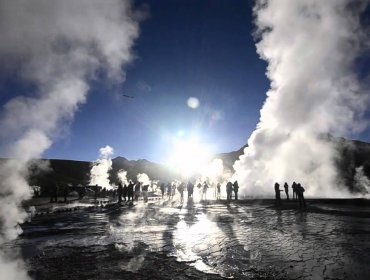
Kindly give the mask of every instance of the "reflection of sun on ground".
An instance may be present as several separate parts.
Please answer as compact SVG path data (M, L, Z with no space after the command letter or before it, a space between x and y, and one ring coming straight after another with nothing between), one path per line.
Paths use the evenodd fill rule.
M197 217L198 221L194 224L189 225L183 220L179 221L176 227L174 234L174 243L176 250L176 256L179 261L195 261L194 266L198 269L204 271L210 272L214 272L212 268L202 261L202 254L212 247L212 251L222 250L221 248L217 248L218 246L215 241L215 237L223 234L217 226L215 222L210 221L205 214L201 214Z

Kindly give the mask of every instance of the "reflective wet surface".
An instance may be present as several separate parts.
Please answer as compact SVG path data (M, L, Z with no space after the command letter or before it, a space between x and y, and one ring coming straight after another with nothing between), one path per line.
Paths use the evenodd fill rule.
M20 247L32 276L37 279L216 279L223 277L232 277L238 279L369 279L370 271L370 220L369 209L364 207L358 211L354 211L354 206L335 205L330 207L321 202L312 202L307 211L302 211L295 207L275 208L272 201L248 202L228 205L222 202L200 202L186 201L182 204L178 201L157 200L146 204L140 201L135 206L107 207L82 207L76 211L55 213L34 217L31 222L23 224L23 233L10 247ZM334 207L336 211L330 211Z

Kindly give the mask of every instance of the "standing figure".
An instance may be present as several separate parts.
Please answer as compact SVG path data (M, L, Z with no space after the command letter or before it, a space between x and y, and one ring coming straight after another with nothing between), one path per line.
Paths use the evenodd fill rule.
M50 203L55 202L57 202L58 194L58 186L56 183L52 188L51 192Z
M297 198L297 194L296 189L297 185L294 181L292 184L293 199L294 200L298 199Z
M188 199L191 197L193 197L194 186L189 180L187 184Z
M134 198L134 183L131 181L130 181L127 188L128 201L130 201L130 198L132 202Z
M180 194L180 201L183 202L183 195L185 188L185 183L182 182L178 187L178 190Z
M137 182L135 185L134 191L135 201L138 201L140 194L140 188L141 190L140 182Z
M219 200L221 196L221 185L219 182L217 185L216 199L218 199Z
M167 186L167 195L168 199L171 199L172 191L172 187L171 183L168 183Z
M275 199L276 197L275 204L277 205L281 205L280 192L281 191L283 191L279 189L280 185L276 182L274 186L275 192Z
M147 184L148 185L143 185L142 187L142 191L144 203L146 203L148 200L148 193L149 185Z
M117 191L118 199L118 203L121 203L122 201L122 199L123 187L121 183L119 183L118 186Z
M239 186L237 181L235 181L233 185L233 189L235 197L235 200L238 200L238 192Z
M160 189L162 197L162 199L163 199L165 191L165 184L163 183L160 184Z
M306 208L306 206L304 196L305 189L302 187L300 183L298 183L296 187L296 191L298 198L301 209L303 205L304 208Z
M286 192L287 201L289 201L289 195L288 190L289 192L289 187L286 181L284 184L285 194Z
M172 185L172 192L171 196L174 197L176 193L176 185L174 182Z
M201 199L202 201L204 197L204 200L206 200L206 196L208 188L208 185L206 181L204 181L202 191Z
M128 192L128 188L126 184L123 185L122 196L124 201L126 201L126 199Z
M230 202L232 198L232 196L233 186L231 182L229 181L226 186L227 197L227 201Z
M65 185L63 189L64 204L65 203L67 203L68 189L68 185Z

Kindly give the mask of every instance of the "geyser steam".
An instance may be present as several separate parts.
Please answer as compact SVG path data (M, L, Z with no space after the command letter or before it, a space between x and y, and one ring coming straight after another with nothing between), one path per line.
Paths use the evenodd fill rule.
M41 0L0 0L0 65L9 75L25 82L30 91L24 96L18 96L9 100L2 109L0 124L0 133L2 154L19 160L8 162L0 167L0 245L10 239L15 237L17 233L16 225L25 219L25 213L18 208L22 200L29 198L30 192L26 179L28 170L27 166L30 159L41 157L42 153L52 144L52 139L64 129L64 124L72 120L75 112L81 104L85 102L89 88L87 80L94 78L98 70L115 82L123 82L122 66L132 59L130 50L134 40L138 35L138 25L130 7L130 1L118 0L101 1L97 0L62 1L54 0L45 1ZM24 273L17 271L21 265L6 259L4 252L0 252L1 277L8 279L21 279L26 277Z
M114 151L114 149L110 146L108 145L99 149L99 157L94 163L90 171L90 185L97 185L107 189L112 189L109 179L109 172L112 168L112 163L111 156L113 155Z
M334 147L323 135L330 133L343 136L350 132L357 132L363 128L359 121L367 106L368 100L353 72L353 62L361 54L363 46L368 45L368 38L362 33L359 21L360 15L368 1L336 0L331 1L313 0L293 1L289 0L267 1L257 1L254 11L259 39L257 46L257 53L268 62L267 76L271 81L271 87L267 94L267 98L261 110L260 122L248 141L249 147L245 149L245 154L233 165L236 172L234 178L238 179L243 193L249 195L273 195L273 182L301 182L306 189L306 194L313 196L343 196L348 195L341 187L338 181L334 162L336 155Z

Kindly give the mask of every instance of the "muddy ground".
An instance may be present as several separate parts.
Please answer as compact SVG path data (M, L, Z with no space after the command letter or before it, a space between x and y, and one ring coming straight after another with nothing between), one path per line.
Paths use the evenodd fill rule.
M14 243L8 244L8 248L20 248L32 279L222 279L226 277L243 279L369 279L370 271L370 206L368 200L307 200L307 210L300 210L296 202L284 202L283 207L275 208L273 200L250 200L228 203L224 201L195 202L190 200L183 203L164 199L150 201L145 205L141 200L133 205L118 206L110 203L96 204L88 200L81 203L59 204L52 205L41 201L37 202L36 214L31 221L22 225L23 233Z

